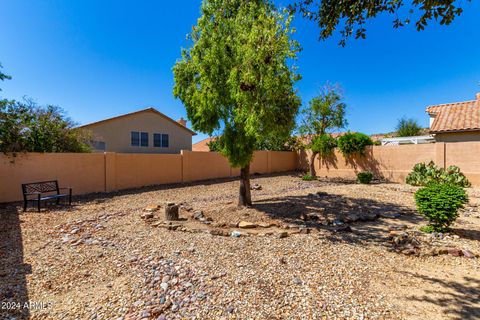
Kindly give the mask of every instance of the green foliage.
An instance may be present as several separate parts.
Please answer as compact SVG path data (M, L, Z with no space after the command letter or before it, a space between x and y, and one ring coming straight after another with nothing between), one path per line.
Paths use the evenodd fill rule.
M23 102L4 100L0 102L0 152L6 153L27 152L89 152L91 139L89 133L80 129L74 128L74 124L64 113L60 108L52 106L40 107L29 101Z
M0 62L0 81L8 80L11 79L11 76L7 75L2 72L1 71L2 67L3 68ZM1 87L0 90L1 92Z
M362 133L356 133L348 132L338 138L338 147L345 157L350 157L356 155L364 155L366 146L373 145L373 141L369 136Z
M435 231L434 227L430 225L425 225L427 226L423 226L419 228L419 230L425 233L431 233L435 232Z
M278 139L274 139L266 140L261 142L257 142L256 145L255 150L283 151L291 151L297 148L296 142L297 143L296 139L293 137L288 137L286 138L282 137ZM211 152L221 152L222 148L221 142L218 137L217 137L206 144Z
M184 103L193 129L211 135L216 131L221 129L217 150L227 157L232 166L245 168L250 162L255 149L263 142L285 139L291 135L300 102L293 84L301 78L289 60L295 58L301 46L290 38L294 31L291 27L292 16L276 10L273 4L267 1L213 0L203 0L201 8L201 15L190 36L192 43L190 48L182 51L182 59L177 62L173 69L175 82L173 94Z
M396 128L396 136L400 137L404 137L417 136L421 134L422 130L422 128L415 119L409 119L404 117L404 118L399 119Z
M370 184L373 178L373 173L369 171L362 171L364 172L359 172L357 175L357 180L359 183L366 184Z
M310 147L312 151L317 153L322 157L326 157L332 155L334 150L337 145L337 140L330 135L328 134L322 134L324 135L317 136L312 139L311 145Z
M346 104L342 100L341 94L339 93L340 89L331 86L327 84L321 90L321 94L309 101L309 107L302 110L302 123L299 127L299 133L303 135L320 136L337 129L344 128L348 124L345 117L346 109Z
M425 186L432 182L437 183L446 183L463 187L468 187L471 185L469 181L461 171L459 167L455 166L449 166L446 170L442 168L438 168L432 161L427 164L423 163L419 163L415 165L412 172L408 175L406 179L406 183L415 186Z
M402 19L398 16L407 13L419 19L414 23L418 31L424 30L428 23L432 20L438 21L441 25L448 25L458 16L462 13L461 3L453 0L425 0L399 1L384 0L372 1L324 1L302 0L295 0L290 6L291 11L297 11L305 17L317 23L320 29L320 38L325 39L331 36L335 30L340 30L341 38L340 45L344 46L348 37L354 36L357 40L359 38L366 39L366 31L365 26L368 20L385 13L394 14L393 27L398 28L411 23L409 16Z
M221 147L218 140L218 136L207 143L207 145L209 148L210 152L219 152L221 149Z
M465 190L461 187L449 184L432 183L427 186L418 190L415 194L415 199L418 211L422 215L428 219L433 230L440 232L447 231L450 225L455 221L458 216L458 210L463 207L469 201Z
M303 176L302 179L304 181L312 181L317 179L316 177L309 174L307 174Z

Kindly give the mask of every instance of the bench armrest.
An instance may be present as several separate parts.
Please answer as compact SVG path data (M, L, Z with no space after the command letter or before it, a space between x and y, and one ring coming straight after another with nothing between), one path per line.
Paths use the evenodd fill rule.
M24 193L24 200L26 201L35 200L40 201L41 199L41 192L32 192L28 193ZM31 196L35 196L36 197L31 197Z

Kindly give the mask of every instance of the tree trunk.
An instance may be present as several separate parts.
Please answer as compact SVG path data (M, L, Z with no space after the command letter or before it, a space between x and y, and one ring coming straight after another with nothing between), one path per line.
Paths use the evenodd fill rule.
M309 166L309 172L310 176L315 177L316 177L315 166L315 160L317 153L313 151L310 157Z
M250 165L249 164L242 168L241 167L240 176L240 180L239 199L238 206L251 206L252 204L251 198L250 181L249 173L250 169Z
M179 220L179 206L174 204L175 203L167 203L167 204L165 207L165 220L168 221L174 221Z

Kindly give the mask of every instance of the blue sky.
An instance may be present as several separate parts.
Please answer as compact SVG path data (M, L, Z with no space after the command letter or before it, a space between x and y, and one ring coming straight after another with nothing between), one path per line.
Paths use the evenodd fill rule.
M41 104L54 104L63 107L74 120L82 124L152 106L175 119L186 115L183 105L172 96L173 78L171 68L180 55L180 47L188 45L186 35L195 23L199 13L200 0L154 1L135 1L85 0L79 1L27 0L0 0L0 62L4 67L3 71L13 76L12 80L0 83L2 97L21 99L24 95ZM338 38L318 42L318 30L313 23L297 18L295 22L298 31L295 37L303 47L296 63L303 78L298 84L298 90L304 104L318 93L319 87L327 81L342 84L348 109L349 129L371 134L392 131L398 119L404 115L418 119L426 127L429 121L424 111L426 105L474 99L476 92L480 92L480 1L464 2L464 14L448 27L432 24L423 32L416 32L412 26L396 30L391 27L391 16L381 16L367 24L367 40L350 40L345 48L337 46ZM200 133L193 141L206 137Z

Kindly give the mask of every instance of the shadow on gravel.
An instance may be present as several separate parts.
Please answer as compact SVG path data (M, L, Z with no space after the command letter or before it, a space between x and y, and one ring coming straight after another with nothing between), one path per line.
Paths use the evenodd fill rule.
M429 277L408 272L404 273L408 275L422 280L433 285L439 285L446 290L436 290L434 289L426 290L425 295L420 297L414 296L409 297L409 300L430 303L443 308L445 315L452 319L467 320L472 319L480 319L480 279L467 277L464 277L464 283Z
M101 203L119 196L134 195L147 192L151 192L199 186L207 186L230 182L234 182L239 181L239 177L227 177L225 178L221 178L197 181L157 185L126 189L117 191L93 193L84 195L78 195L73 197L73 202L71 207L65 206L64 210L74 210L75 206L90 202L94 202ZM251 176L252 181L257 178L269 178L283 176L299 177L295 171L290 172L286 172L267 174L259 174L253 173ZM20 202L10 204L20 206ZM237 193L235 193L235 197L237 197Z
M30 319L29 309L24 306L29 302L26 279L26 275L31 273L31 266L23 262L23 250L20 215L18 211L13 207L10 206L5 208L0 208L0 304L0 319Z
M257 210L263 212L271 218L280 220L285 223L332 231L328 238L333 241L355 242L364 241L384 243L388 235L388 228L394 224L417 223L423 220L410 208L390 203L361 198L353 198L323 193L319 195L313 194L302 196L285 196L256 201L253 206ZM358 216L359 221L336 225L322 225L322 219L332 221L341 220L353 214ZM305 220L305 216L312 213L321 217L319 221L309 219ZM384 219L381 215L395 215L394 222Z
M479 241L480 239L480 231L478 230L472 230L468 229L456 228L454 226L453 231L453 232L463 238L469 239L471 240L475 240Z

